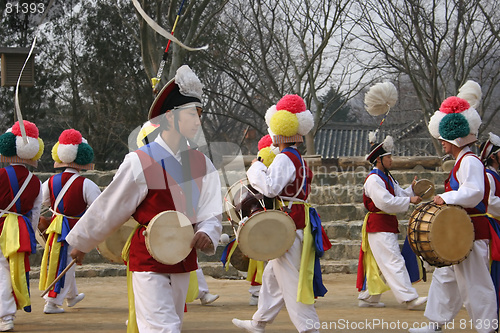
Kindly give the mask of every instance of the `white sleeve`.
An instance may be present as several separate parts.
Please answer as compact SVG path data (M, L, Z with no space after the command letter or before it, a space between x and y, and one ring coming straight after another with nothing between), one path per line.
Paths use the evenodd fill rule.
M484 166L475 156L464 156L457 172L457 180L460 184L458 190L446 192L440 195L446 204L450 204L459 205L465 208L473 208L479 204L482 200L484 195Z
M195 226L195 232L204 232L210 237L214 246L213 249L202 251L209 255L214 255L217 248L222 230L222 226L221 222L222 216L222 208L221 185L219 175L217 171L209 159L205 157L206 161L206 168L207 172L202 181L202 190L200 194L200 198L198 203L197 216L197 223Z
M49 186L48 188L49 179L47 179L42 185L42 190L43 196L42 205L47 206L45 207L50 207L51 203L50 202L50 195Z
M140 161L136 153L128 153L121 164L112 181L90 206L86 212L70 232L66 239L70 245L83 252L88 252L104 240L122 225L126 222L146 196L148 192L146 181L143 173L136 170L143 170Z
M495 183L494 176L489 173L487 173L488 181L489 179L490 189L489 200L488 209L488 213L489 213L495 217L499 217L500 215L500 197L495 196L496 188Z
M87 206L90 206L97 198L101 193L101 192L98 186L94 182L89 179L85 178L83 186L83 195L84 199L87 204Z
M38 227L38 226L40 215L41 207L43 199L43 192L41 187L39 193L37 196L34 202L34 203L33 207L31 211L32 212L31 221L32 226L35 233ZM40 183L42 186L41 182Z
M271 165L267 168L262 162L258 161L252 164L250 168L247 171L247 177L250 184L258 191L268 197L273 198L277 196L286 186L295 180L296 169L293 163L287 155L281 153L276 156Z
M392 214L404 212L408 210L410 202L410 198L407 196L394 196L387 190L384 182L379 176L375 175L370 175L366 180L364 185L364 189L365 195L371 198L377 208L387 213Z

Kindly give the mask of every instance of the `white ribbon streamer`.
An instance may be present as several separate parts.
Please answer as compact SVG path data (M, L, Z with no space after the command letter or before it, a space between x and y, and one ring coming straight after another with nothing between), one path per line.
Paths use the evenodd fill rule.
M133 3L136 9L142 17L148 24L151 28L161 35L175 43L181 47L189 51L198 51L208 49L208 45L202 46L204 47L193 48L185 45L176 38L174 36L159 25L150 17L146 14L142 8L137 0L132 0Z

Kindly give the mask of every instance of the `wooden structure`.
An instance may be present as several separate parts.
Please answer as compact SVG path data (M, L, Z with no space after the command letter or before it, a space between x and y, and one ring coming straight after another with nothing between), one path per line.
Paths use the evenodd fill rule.
M1 86L16 86L19 75L29 53L29 48L9 47L0 47L1 75ZM25 68L20 81L20 86L34 86L34 54L32 54Z

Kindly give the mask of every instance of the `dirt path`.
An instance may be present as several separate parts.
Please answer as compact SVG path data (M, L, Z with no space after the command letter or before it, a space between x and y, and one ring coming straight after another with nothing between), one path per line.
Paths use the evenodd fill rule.
M38 280L32 280L32 313L18 312L15 322L15 332L22 332L126 332L127 313L126 277L95 277L93 278L77 278L78 290L86 294L86 298L74 308L66 308L65 314L49 315L43 314L43 301L37 288ZM386 292L382 298L387 307L377 309L357 308L357 292L354 286L356 277L352 274L330 274L324 276L324 281L329 291L325 298L318 299L316 305L321 324L321 332L407 332L406 328L426 322L422 311L409 311L396 302L391 292ZM206 332L242 332L232 325L231 319L235 317L242 319L250 319L256 307L249 306L248 282L241 280L219 280L207 277L210 292L221 295L218 301L209 306L201 306L198 300L188 305L188 311L185 316L183 332L187 333ZM265 330L269 333L281 333L296 332L289 319L286 309L283 309L274 323ZM454 322L455 327L446 332L473 332L466 311L462 309ZM426 296L430 282L422 282L415 285L421 296Z

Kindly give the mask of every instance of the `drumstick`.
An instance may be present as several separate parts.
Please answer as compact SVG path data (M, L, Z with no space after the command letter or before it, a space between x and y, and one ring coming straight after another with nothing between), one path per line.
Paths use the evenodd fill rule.
M431 185L429 185L429 188L421 195L419 196L422 197L426 195L424 194L426 194L431 190L433 186Z
M41 297L45 296L49 291L64 275L76 262L77 259L75 257L70 263L55 279L49 286L40 296Z

